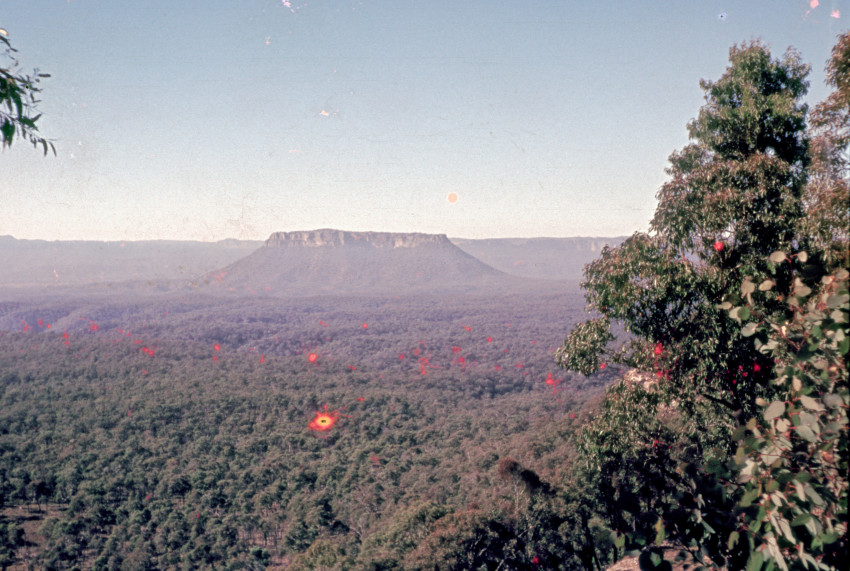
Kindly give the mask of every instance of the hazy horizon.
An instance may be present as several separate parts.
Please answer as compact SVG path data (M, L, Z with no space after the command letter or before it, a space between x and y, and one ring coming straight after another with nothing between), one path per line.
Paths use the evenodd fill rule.
M265 242L275 232L305 232L321 230L335 230L354 233L368 233L427 234L444 235L450 240L526 240L549 239L598 239L621 238L626 235L609 236L605 235L537 236L487 236L476 238L449 235L444 232L420 232L416 231L404 232L392 232L380 230L350 229L342 228L295 228L289 229L272 231L266 238L239 238L232 236L226 236L222 238L205 240L195 239L186 239L166 237L158 238L146 238L137 240L131 239L97 239L75 238L52 239L38 238L23 238L10 234L0 234L0 238L10 238L23 241L64 242L154 242L158 241L167 242L189 242L212 243L227 241L254 242Z
M42 82L40 134L54 141L59 155L46 157L21 140L1 153L0 234L25 239L114 241L160 239L215 241L227 238L263 240L273 231L324 228L364 228L374 231L439 233L468 239L629 235L646 229L655 207L655 193L666 179L667 156L688 143L686 126L704 102L699 79L715 80L727 69L729 47L760 37L778 58L792 45L810 65L808 104L825 99L824 66L847 17L836 1L803 0L785 3L663 1L614 5L541 1L520 4L488 1L405 3L377 0L325 3L270 0L119 3L106 1L0 0L0 25L18 52L21 74L37 68L52 76Z

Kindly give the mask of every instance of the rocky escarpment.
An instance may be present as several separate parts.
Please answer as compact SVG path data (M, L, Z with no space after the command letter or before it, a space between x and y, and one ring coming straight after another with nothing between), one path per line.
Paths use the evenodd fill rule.
M265 241L265 246L275 248L294 246L315 247L338 246L367 246L377 248L411 248L428 245L452 245L445 234L403 233L375 232L357 232L329 229L320 229L307 231L275 232Z

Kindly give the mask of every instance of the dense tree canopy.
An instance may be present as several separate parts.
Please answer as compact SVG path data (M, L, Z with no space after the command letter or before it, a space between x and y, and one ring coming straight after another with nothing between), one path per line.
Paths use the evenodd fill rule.
M791 49L779 60L760 41L732 47L729 66L718 81L701 81L706 103L688 127L692 143L670 156L669 181L661 187L649 234L637 233L586 267L584 286L589 310L599 316L575 328L557 354L562 366L588 374L600 367L604 357L639 369L638 382L626 382L611 390L598 417L583 431L579 467L587 478L600 483L596 501L604 517L621 535L619 545L637 547L671 538L698 560L731 567L771 565L787 568L788 562L832 568L847 551L847 541L837 539L846 528L846 479L823 476L813 494L829 492L830 509L807 533L795 534L781 526L804 525L803 514L824 513L824 503L799 503L787 510L787 523L764 502L761 513L750 508L768 481L777 479L778 460L764 461L768 447L756 426L767 403L800 401L823 413L821 420L802 416L831 436L790 445L786 453L799 459L783 467L782 484L793 487L803 451L811 458L818 456L805 446L813 444L846 469L846 456L833 439L847 437L847 386L841 375L847 346L838 344L831 362L823 355L813 360L830 372L824 380L784 392L781 381L802 359L779 359L767 341L767 331L786 331L807 292L833 290L821 305L837 310L847 289L837 268L847 261L847 191L848 35L840 37L828 68L829 82L838 90L813 113L811 130L807 128L807 67ZM846 314L835 314L814 329L821 338L828 329L840 343L847 331ZM616 321L626 329L627 340L611 352L609 326ZM807 433L797 414L776 432ZM814 399L831 394L832 412ZM763 481L752 484L755 465L762 466ZM821 349L814 339L810 356ZM748 542L737 539L749 530Z

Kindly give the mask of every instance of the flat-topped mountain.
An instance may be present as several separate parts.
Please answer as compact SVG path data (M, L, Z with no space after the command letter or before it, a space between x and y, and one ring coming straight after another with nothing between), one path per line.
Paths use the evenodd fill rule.
M489 266L457 247L443 234L361 232L321 229L309 231L273 233L261 248L239 261L206 275L197 285L204 291L212 293L229 293L277 296L338 294L368 295L449 292L482 293L533 286L535 282L506 274Z

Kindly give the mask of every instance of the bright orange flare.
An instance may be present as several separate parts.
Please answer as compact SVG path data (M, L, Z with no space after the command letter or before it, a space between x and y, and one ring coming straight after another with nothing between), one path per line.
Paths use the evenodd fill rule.
M321 413L317 413L316 417L309 423L308 427L314 430L323 431L328 430L333 427L336 421L335 418L328 414Z
M316 411L315 416L308 424L309 429L321 432L329 430L333 427L340 416L346 416L340 414L339 410L329 411L327 405L324 405L323 411Z
M458 196L456 193L452 192L448 194L447 198L448 202L453 204L457 202L458 200Z
M315 363L318 357L319 356L315 353L310 353L308 356L308 361L311 363Z

